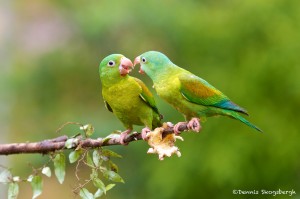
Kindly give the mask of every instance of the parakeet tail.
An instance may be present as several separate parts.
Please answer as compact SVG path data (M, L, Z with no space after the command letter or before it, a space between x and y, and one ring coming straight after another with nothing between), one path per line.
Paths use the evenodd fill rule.
M251 123L247 120L241 116L237 113L235 112L231 112L230 116L242 122L252 128L260 132L264 132L262 130L253 124Z

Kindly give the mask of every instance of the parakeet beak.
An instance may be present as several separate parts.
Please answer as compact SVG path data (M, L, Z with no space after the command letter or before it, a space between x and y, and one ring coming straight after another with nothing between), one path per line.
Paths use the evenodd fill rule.
M140 56L139 56L135 58L134 62L134 66L138 64L140 64ZM141 74L145 74L145 73L142 69L142 64L140 67L139 73Z
M134 66L138 64L140 64L140 56L139 56L135 58L134 62Z
M128 74L134 66L133 65L131 61L132 60L127 59L129 58L123 57L122 57L120 62L119 71L122 77L123 76L124 76Z

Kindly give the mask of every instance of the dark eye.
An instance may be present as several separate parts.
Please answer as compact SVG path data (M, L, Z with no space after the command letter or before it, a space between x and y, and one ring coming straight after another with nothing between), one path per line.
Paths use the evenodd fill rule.
M145 63L147 61L145 57L142 57L142 62Z
M111 60L111 61L108 62L108 66L114 66L115 64L115 62Z

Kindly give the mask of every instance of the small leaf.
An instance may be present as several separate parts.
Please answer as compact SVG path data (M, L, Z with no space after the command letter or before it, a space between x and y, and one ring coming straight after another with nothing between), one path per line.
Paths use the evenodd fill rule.
M111 170L115 172L118 172L118 166L116 164L111 161L109 161L109 165L110 169Z
M122 158L122 156L115 152L107 149L103 149L102 151L102 155L109 157L115 157Z
M104 183L98 178L94 178L93 181L94 186L101 190L105 195L106 193L106 189Z
M110 137L105 137L102 141L103 144L105 144L111 139L113 138Z
M8 192L8 199L17 199L17 198L19 191L19 185L16 183L9 183Z
M83 151L80 149L78 150L72 151L69 155L69 159L70 163L73 163L77 161L81 155Z
M99 166L100 156L98 150L94 150L93 153L93 161L96 167L97 166L98 167Z
M94 132L94 128L91 124L87 124L87 126L85 130L85 133L86 137L90 137Z
M106 187L106 191L109 191L111 189L116 185L114 184L108 184Z
M11 172L8 170L7 169L3 170L0 174L0 183L6 184L7 183L11 182L12 176Z
M98 174L97 169L94 169L93 167L92 172L90 175L90 179L92 179L92 180L96 178L98 178Z
M27 179L28 182L32 182L32 180L34 176L32 175L30 175Z
M86 157L86 161L88 165L93 167L94 165L93 161L89 152L88 154L87 152Z
M101 155L100 157L102 159L100 160L107 161L109 160L109 157Z
M55 174L60 184L62 184L64 180L65 176L65 155L62 153L58 153L53 160L54 162L54 168Z
M85 126L81 126L80 129L80 130L84 130L83 131L87 129L88 125L83 125Z
M98 189L94 195L94 198L98 198L102 196L104 192L100 189Z
M75 139L76 138L72 138L68 139L65 143L65 147L68 149L72 148L73 147L73 143Z
M109 135L102 139L103 144L106 144L110 139L119 138L120 136L121 131L115 131L113 132Z
M13 182L20 182L20 177L18 176L14 176L13 178Z
M42 169L42 173L48 177L51 177L51 171L49 167L45 167Z
M108 179L115 182L120 182L124 183L124 181L121 176L117 173L113 171L108 170L104 170L106 171L103 171L103 176Z
M33 195L32 199L34 199L38 197L40 194L41 196L42 190L42 177L40 176L34 176L31 182L32 189L33 191Z
M86 188L83 188L81 189L79 194L82 199L94 199L94 198L93 194L89 192Z

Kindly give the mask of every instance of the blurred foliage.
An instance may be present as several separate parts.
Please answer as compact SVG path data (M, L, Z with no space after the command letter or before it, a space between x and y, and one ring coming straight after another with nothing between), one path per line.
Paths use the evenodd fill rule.
M132 143L128 147L118 146L112 148L125 157L118 161L120 172L127 184L117 186L110 194L109 198L196 198L250 198L246 195L232 196L232 189L254 190L267 189L295 190L298 198L300 191L300 163L299 159L300 145L299 119L298 112L300 108L300 63L299 59L300 45L300 2L295 0L251 0L179 1L95 0L83 3L69 0L59 1L32 1L14 1L5 5L10 11L11 25L5 31L9 32L9 42L4 43L8 55L9 72L5 71L0 86L3 95L9 94L10 97L2 97L1 107L10 106L6 114L9 114L8 133L10 142L35 141L59 136L54 132L61 124L70 121L94 124L97 136L104 136L117 129L123 129L121 124L104 106L101 95L101 87L98 71L98 65L102 58L111 53L121 53L133 60L135 56L149 50L157 50L163 52L176 64L200 76L222 91L235 102L248 110L251 116L249 120L264 130L265 134L260 134L239 122L223 117L207 119L200 134L183 134L185 141L178 143L182 154L181 158L173 157L160 162L157 157L146 154L147 146L144 142ZM69 183L59 187L51 186L51 182L44 182L44 188L49 198L60 197L70 198L71 190ZM165 121L177 122L184 120L182 116L160 99L157 99L159 108L165 117ZM27 170L26 163L43 161L34 156L18 156L10 157L12 167L16 170ZM137 68L133 74L144 81L151 88L150 78L137 74ZM71 128L62 132L73 136L77 130Z
M118 166L110 158L121 158L122 156L110 150L101 148L81 148L81 146L75 138L71 138L66 141L65 146L68 149L73 149L68 156L68 161L63 151L55 151L49 155L49 161L47 162L39 168L32 167L32 174L25 178L20 178L20 176L16 176L7 168L0 166L0 184L9 186L8 187L7 199L15 199L20 198L19 189L19 184L24 184L29 182L31 185L33 194L32 199L39 197L43 192L43 181L46 175L49 179L52 174L51 168L49 167L49 163L53 163L53 170L57 179L60 184L63 184L65 179L66 163L67 160L70 164L76 163L75 175L77 180L77 186L71 191L75 194L78 195L83 199L89 198L95 199L104 195L116 185L112 183L105 185L102 179L106 179L106 181L114 182L120 182L125 183L121 176L118 173ZM84 180L79 174L84 165L84 171L90 170L90 176ZM90 130L91 125L82 128L85 134ZM93 187L95 194L93 191L86 188L89 184L95 185ZM77 147L72 146L77 142Z

